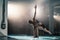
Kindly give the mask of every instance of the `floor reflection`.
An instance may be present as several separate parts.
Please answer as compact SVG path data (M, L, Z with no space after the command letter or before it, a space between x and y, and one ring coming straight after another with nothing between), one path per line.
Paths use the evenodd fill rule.
M39 36L39 38L33 38L33 36L9 36L7 37L0 37L0 40L60 40L60 36Z
M7 37L3 36L5 37L0 36L0 40L18 40L14 38Z

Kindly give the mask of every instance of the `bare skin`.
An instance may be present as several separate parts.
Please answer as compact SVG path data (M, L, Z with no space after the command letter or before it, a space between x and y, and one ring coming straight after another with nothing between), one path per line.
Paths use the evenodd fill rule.
M33 33L34 37L38 37L39 36L38 31L38 30L42 30L49 33L50 34L52 34L50 31L45 28L44 29L44 24L43 26L41 21L40 24L38 20L36 20L35 16L36 18L36 13L37 5L35 5L34 9L35 7L35 11L34 15L33 20L29 20L29 23L33 25L33 30L34 28ZM41 27L41 25L42 25L42 26Z
M39 30L42 30L50 34L52 34L50 31L45 28L41 27L38 27Z
M43 26L42 22L40 22L38 28L40 30L42 30L50 34L52 34L50 31L45 28L43 28Z

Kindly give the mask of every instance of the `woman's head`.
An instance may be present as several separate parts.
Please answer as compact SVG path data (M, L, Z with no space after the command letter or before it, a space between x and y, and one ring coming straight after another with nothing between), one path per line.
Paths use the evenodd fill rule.
M33 23L32 20L29 20L29 23L32 24Z

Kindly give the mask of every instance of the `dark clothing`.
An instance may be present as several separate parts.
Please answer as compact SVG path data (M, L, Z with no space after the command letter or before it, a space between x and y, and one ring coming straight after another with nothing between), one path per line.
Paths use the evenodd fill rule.
M29 20L29 22L31 25L32 23L35 29L38 25L39 21L37 20L31 21L33 20Z
M38 26L40 26L44 28L46 28L46 27L43 23L42 25L38 24Z

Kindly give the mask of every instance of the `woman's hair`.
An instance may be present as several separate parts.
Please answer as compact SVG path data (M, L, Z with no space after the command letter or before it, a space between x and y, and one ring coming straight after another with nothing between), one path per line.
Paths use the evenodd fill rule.
M33 23L30 19L29 22L31 25Z

